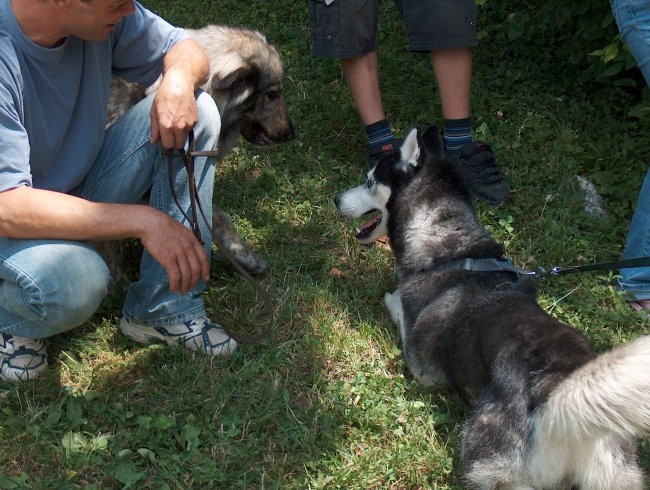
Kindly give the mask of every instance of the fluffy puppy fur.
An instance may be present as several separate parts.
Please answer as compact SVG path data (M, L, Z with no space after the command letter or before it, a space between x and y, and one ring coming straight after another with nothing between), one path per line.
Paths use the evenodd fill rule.
M232 149L240 135L247 141L257 146L269 146L292 140L295 134L283 94L284 71L282 62L276 48L269 44L264 35L256 31L226 26L211 25L198 29L186 29L190 34L206 50L211 62L209 77L202 89L211 95L215 101L221 117L221 130L217 150L217 161L221 162L227 153ZM266 261L252 252L247 244L237 232L229 216L215 204L213 208L213 231L239 264L252 274L265 274L269 268ZM111 83L107 122L107 127L133 105L157 88L158 82L148 88L114 77Z

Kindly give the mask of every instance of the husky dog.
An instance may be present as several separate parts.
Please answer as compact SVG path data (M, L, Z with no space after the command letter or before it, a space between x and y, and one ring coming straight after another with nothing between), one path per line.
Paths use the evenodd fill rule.
M534 281L503 260L504 250L477 220L464 178L451 161L445 159L437 129L433 126L422 132L414 128L403 142L400 156L387 156L368 171L366 182L337 196L336 203L340 214L353 219L378 210L380 214L358 232L358 239L366 244L387 233L395 257L398 289L383 296L393 321L399 326L405 357L410 371L423 384L449 383L474 411L462 432L461 449L468 486L479 489L546 489L616 490L644 488L644 475L636 461L635 437L650 429L650 337L643 337L597 356L586 337L544 312L536 302Z
M215 99L221 118L221 130L217 151L217 161L221 162L235 144L240 134L247 141L255 145L264 146L277 144L293 139L294 131L283 95L283 65L277 50L269 44L264 36L256 31L226 26L211 25L198 29L185 29L206 51L212 63L208 79L202 88ZM213 206L213 232L217 234L233 256L249 273L262 274L267 272L268 266L264 260L252 253L244 240L236 231L228 215L217 206ZM145 87L114 77L111 84L107 121L107 127L129 108L157 88L158 83Z

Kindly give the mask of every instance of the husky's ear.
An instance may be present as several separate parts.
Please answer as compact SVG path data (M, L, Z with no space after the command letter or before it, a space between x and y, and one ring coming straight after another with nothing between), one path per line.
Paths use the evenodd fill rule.
M417 127L410 130L403 142L400 149L400 156L401 156L399 164L402 171L408 174L409 170L420 165L420 146L418 140L418 129Z
M445 155L443 145L438 127L434 124L428 126L422 134L418 134L420 146L428 153L434 155L438 159L443 159Z

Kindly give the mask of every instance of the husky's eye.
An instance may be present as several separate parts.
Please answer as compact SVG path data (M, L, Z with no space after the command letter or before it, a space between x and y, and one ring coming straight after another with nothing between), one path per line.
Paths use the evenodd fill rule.
M280 95L280 92L278 91L271 91L273 92L268 92L266 95L269 100L273 100L277 99Z
M374 180L370 179L368 179L366 183L368 189L369 189L373 187L375 183Z

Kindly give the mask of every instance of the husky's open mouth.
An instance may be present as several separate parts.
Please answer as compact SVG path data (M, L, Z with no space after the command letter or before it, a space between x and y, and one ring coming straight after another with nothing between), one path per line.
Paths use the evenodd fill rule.
M363 240L368 238L380 224L382 220L382 212L377 212L372 218L356 229L356 238L359 240ZM372 210L365 214L369 214L377 210Z

